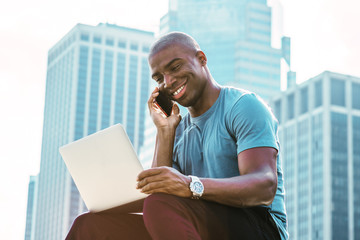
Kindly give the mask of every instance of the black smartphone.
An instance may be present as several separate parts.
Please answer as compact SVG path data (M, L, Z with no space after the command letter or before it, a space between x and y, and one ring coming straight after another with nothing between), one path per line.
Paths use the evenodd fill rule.
M173 102L161 91L159 91L159 95L156 98L155 103L162 111L166 116L167 117L171 115L172 108L173 106Z

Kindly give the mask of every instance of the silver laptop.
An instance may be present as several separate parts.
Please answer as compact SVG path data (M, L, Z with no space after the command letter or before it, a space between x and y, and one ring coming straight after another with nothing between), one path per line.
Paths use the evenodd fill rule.
M147 195L140 192L136 187L137 181L137 175L144 169L138 159L130 141L122 125L117 124L59 148L60 153L89 211L93 212L97 212L120 206L129 203L145 198Z

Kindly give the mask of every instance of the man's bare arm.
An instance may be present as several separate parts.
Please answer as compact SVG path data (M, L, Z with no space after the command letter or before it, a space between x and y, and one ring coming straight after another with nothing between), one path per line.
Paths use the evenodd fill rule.
M277 154L277 150L272 148L264 147L245 150L238 155L238 163L241 176L223 179L201 178L204 185L204 192L202 198L208 200L235 207L242 207L262 205L267 205L271 203L275 195L277 186L276 158ZM139 182L138 187L144 192L148 194L160 192L171 194L183 197L190 197L192 194L189 188L190 178L171 168L167 167L159 167L146 170L139 175Z
M239 207L262 205L269 205L274 199L277 187L277 177L276 164L277 150L272 148L262 147L245 150L238 155L238 163L241 176L224 179L201 179L204 185L204 191L203 198L212 201L227 205Z

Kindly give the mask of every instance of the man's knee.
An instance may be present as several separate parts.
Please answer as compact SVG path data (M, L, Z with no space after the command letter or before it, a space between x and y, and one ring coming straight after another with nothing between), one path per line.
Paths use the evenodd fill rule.
M75 220L73 221L72 228L76 228L77 229L81 228L85 226L86 227L90 226L95 220L96 216L92 213L88 212L89 213L80 214L82 215L77 216Z
M144 214L151 212L155 212L163 210L167 210L178 207L181 203L182 202L182 198L172 195L161 193L156 193L151 195L150 195L145 199L143 209Z
M149 196L145 199L143 209L143 214L145 222L147 221L145 220L162 220L160 219L164 217L170 215L170 213L178 212L182 212L183 207L182 204L183 198L172 195L160 193L156 193Z
M158 193L150 195L144 202L143 215L144 222L147 229L153 239L188 239L190 235L195 239L200 239L199 235L196 230L193 221L192 223L193 218L189 215L189 205L192 200L172 195Z

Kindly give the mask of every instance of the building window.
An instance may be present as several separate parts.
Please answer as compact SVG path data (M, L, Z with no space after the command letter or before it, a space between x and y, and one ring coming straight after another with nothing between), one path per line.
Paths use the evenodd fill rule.
M89 41L89 35L84 33L81 33L80 37L81 41Z
M113 68L113 63L114 53L111 51L106 51L105 56L104 74L103 77L104 78L103 83L103 89L102 114L102 118L101 129L103 129L110 126L110 114L111 96L112 88Z
M96 48L94 48L92 52L91 68L90 85L90 99L89 106L88 127L88 134L91 134L97 131L97 125L98 103L98 98L100 81L100 77L101 55L101 50Z
M294 94L292 94L287 97L287 112L288 120L289 120L293 119L295 115L294 112L295 114L294 107Z
M124 98L125 78L125 73L126 57L124 53L118 53L117 55L117 59L116 80L116 88L115 109L115 123L123 123L123 106Z
M127 119L127 128L126 130L128 134L129 138L133 144L134 146L135 144L134 140L135 124L135 113L134 109L136 109L136 105L137 93L137 76L138 60L138 56L134 55L130 55L129 78L129 89L128 100L129 106L128 104Z
M281 100L277 100L274 105L274 113L276 117L277 118L279 123L280 123L281 119Z
M114 46L114 40L112 39L108 39L110 38L106 39L106 45L109 46Z
M102 41L101 36L94 36L93 38L93 42L96 43L101 44Z
M334 105L341 106L345 106L345 82L342 80L335 79L331 79L331 104Z
M143 52L148 53L149 51L149 46L143 46L142 49Z
M134 43L132 43L130 47L131 50L136 51L138 50L138 44Z
M315 87L314 85L315 89L314 93L315 95L314 97L315 101L315 105L314 107L316 108L322 105L322 82L321 80L316 82L315 83Z
M360 83L354 83L353 81L352 86L352 108L357 109L359 109L360 111Z
M121 48L126 48L126 42L124 41L118 41L118 47Z
M333 207L332 212L332 233L333 239L348 239L348 231L344 231L348 226L348 222L343 220L348 219L348 188L343 186L348 186L348 136L347 115L345 114L335 112L331 112L331 178L332 176L331 184L332 194L331 199Z
M302 89L301 90L300 94L301 98L301 104L300 113L303 114L307 112L308 110L308 89L307 87Z
M352 119L353 127L352 125L353 133L353 178L354 186L353 190L354 194L354 206L359 206L360 206L360 180L359 182L360 176L360 148L357 146L360 146L360 117L356 116L353 116ZM360 239L360 209L359 207L355 207L354 210L354 235L355 235L354 239Z

